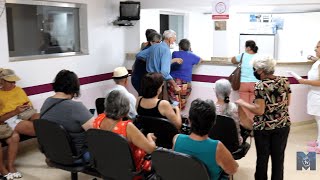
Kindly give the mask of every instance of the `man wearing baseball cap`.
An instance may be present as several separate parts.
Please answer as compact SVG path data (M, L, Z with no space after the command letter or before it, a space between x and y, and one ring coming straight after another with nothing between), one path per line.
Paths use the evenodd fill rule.
M129 92L128 91L126 88L128 85L128 78L130 75L125 67L118 67L114 69L113 75L112 77L115 83L116 83L115 87L110 90L107 91L106 96L112 91L114 90L118 90L123 92L126 95L130 102L130 110L128 115L130 119L134 119L136 117L137 113L135 107L136 103L136 99L134 95Z

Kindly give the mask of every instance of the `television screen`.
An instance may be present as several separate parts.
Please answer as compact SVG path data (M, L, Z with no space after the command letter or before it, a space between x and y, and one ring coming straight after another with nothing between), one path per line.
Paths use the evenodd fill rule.
M124 2L120 2L120 20L139 20L140 18L140 2L126 1Z

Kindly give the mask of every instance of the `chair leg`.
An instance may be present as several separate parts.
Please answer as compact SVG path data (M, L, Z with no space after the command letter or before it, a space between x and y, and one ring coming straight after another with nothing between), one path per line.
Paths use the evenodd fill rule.
M78 180L78 176L77 172L71 172L71 180Z

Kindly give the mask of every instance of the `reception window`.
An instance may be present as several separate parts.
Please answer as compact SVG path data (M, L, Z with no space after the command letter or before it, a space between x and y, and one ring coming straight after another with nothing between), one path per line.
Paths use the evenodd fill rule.
M86 5L80 4L49 2L44 1L44 2L30 0L12 1L8 0L6 4L7 29L8 35L8 43L10 60L13 61L22 60L41 59L51 57L84 54L88 53L87 44L87 40L86 15L82 9L87 7Z

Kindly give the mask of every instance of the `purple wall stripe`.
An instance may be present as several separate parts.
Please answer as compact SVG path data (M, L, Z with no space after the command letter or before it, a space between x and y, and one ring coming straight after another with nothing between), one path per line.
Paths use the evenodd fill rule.
M107 74L103 74L91 76L80 78L79 78L81 86L82 85L89 84L112 79L112 74L114 73L105 73ZM23 88L27 95L34 95L48 92L52 91L52 87L51 82L50 84L46 84L35 86L34 86Z
M80 78L80 84L82 85L104 81L112 79L112 74L114 73L107 73L103 74L96 75ZM48 92L52 91L52 87L50 82L49 84L46 84L28 87L23 88L27 95L34 95ZM192 76L192 80L196 82L202 82L213 83L218 80L222 78L228 78L223 76L219 76L203 75L193 74ZM291 84L298 84L298 83L293 77L289 77L289 80ZM306 76L303 76L303 78L306 78Z

